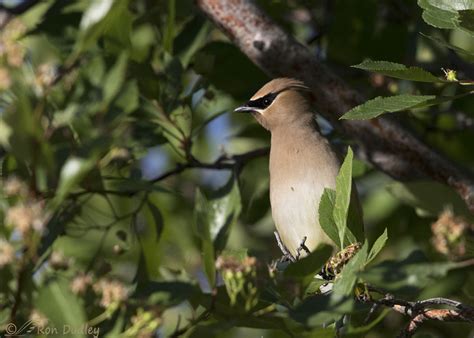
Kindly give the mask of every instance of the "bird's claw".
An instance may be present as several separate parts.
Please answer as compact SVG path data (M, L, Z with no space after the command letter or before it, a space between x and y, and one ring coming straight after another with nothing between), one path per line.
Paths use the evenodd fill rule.
M307 236L304 236L302 241L297 249L296 260L298 260L300 258L302 250L306 252L306 254L310 254L310 250L308 248L305 244L306 240L307 240Z

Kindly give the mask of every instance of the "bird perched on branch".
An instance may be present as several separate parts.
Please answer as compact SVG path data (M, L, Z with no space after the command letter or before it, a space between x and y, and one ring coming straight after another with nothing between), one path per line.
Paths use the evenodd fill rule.
M310 90L303 82L288 78L278 78L267 83L245 104L235 109L236 112L250 112L262 126L271 132L270 165L270 198L273 220L284 248L289 252L294 259L298 257L302 251L302 246L311 250L315 249L321 242L331 244L330 240L319 224L318 208L321 197L325 188L335 189L337 176L340 166L340 160L325 137L321 135L309 100ZM358 239L363 232L363 227L360 221L357 231L352 230ZM358 195L352 194L355 199Z

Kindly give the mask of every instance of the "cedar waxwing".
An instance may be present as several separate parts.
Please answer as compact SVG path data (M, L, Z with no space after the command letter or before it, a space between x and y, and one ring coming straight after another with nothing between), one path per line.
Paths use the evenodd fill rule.
M309 100L309 89L300 81L288 78L278 78L267 83L244 105L234 110L238 112L250 112L262 126L271 132L271 143L269 164L270 178L270 197L272 216L281 241L292 256L296 258L300 255L302 243L311 251L321 243L331 244L330 240L319 224L318 207L324 188L335 189L337 176L340 166L340 160L325 137L320 134ZM360 222L358 234L354 233L359 240L363 227ZM358 196L354 192L353 199Z

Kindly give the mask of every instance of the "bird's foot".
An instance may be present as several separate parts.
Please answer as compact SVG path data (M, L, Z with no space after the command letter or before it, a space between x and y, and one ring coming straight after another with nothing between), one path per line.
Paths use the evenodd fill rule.
M297 249L296 260L298 260L299 259L301 255L301 251L305 251L308 255L310 254L310 250L308 248L305 244L306 240L307 240L307 236L304 236L302 241L300 245Z
M284 263L290 261L290 262L294 262L297 260L289 251L283 243L278 232L274 230L274 234L278 245L283 254L283 255L280 259L280 263Z

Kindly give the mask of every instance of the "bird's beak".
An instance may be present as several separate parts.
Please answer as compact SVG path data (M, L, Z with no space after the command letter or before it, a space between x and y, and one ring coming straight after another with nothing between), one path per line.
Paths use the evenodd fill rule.
M247 113L254 112L256 111L255 108L247 106L248 105L243 105L239 107L234 110L234 112Z

